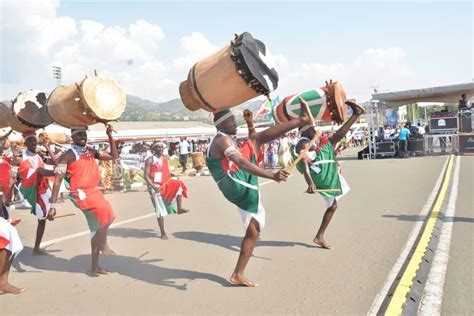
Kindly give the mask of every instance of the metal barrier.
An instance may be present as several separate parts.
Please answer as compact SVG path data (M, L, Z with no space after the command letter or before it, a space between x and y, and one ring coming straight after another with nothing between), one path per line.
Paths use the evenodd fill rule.
M447 134L425 134L424 137L425 140L424 145L424 155L432 155L450 153L456 153L458 150L457 142L458 144L457 137L458 135L454 133Z

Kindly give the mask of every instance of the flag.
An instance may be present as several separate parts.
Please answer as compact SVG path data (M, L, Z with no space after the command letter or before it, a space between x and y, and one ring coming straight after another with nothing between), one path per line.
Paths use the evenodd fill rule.
M278 104L279 102L279 98L277 95L277 97L272 100L272 101L267 98L266 97L262 103L261 103L257 112L253 118L257 119L261 117L265 119L269 119L272 115L272 108Z

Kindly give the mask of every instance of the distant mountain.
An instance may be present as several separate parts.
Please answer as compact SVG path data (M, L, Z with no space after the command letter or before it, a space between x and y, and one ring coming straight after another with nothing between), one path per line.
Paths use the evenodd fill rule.
M212 114L203 110L191 111L186 108L179 98L164 102L159 103L137 97L138 96L127 95L127 106L120 120L123 121L180 121L184 120L199 121L209 123L212 121ZM260 101L250 101L231 109L236 116L238 123L243 121L241 119L243 110L249 109L255 113L258 109Z

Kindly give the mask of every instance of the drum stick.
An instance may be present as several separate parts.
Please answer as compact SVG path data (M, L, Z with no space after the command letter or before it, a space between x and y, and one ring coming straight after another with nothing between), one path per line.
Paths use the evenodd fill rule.
M342 190L338 189L316 189L315 192L339 192ZM307 191L302 192L305 193L307 193Z
M316 132L309 144L306 145L304 150L300 151L300 153L298 157L292 163L288 169L288 173L291 173L294 168L305 156L306 154L309 150L316 142L321 136L321 134L320 132Z
M76 212L71 212L67 213L57 214L53 219L63 218L66 217L73 216L77 214ZM40 219L40 220L44 220L48 218L46 215L45 217L41 218Z

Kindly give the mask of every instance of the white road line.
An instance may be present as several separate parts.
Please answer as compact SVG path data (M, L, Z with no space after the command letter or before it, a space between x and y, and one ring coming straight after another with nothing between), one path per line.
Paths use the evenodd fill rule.
M87 231L84 231L58 238L46 241L41 243L40 247L45 247L64 241L72 239L90 234L90 230L85 230ZM117 227L125 224L141 220L147 218L151 217L156 216L155 212L148 214L122 221L120 222L114 223L109 227L112 228ZM271 180L258 184L261 186L271 183L276 183L275 181ZM292 175L288 176L292 178Z
M396 277L403 265L410 251L413 246L421 228L423 224L423 221L417 221L414 226L405 245L402 250L399 257L394 265L390 271L380 291L377 295L367 315L376 315L376 314L388 293L388 292ZM419 215L419 216L423 217L427 215L431 208L437 196L448 163L449 157L446 160L438 178L432 191L430 195L426 201Z
M429 316L441 314L441 308L443 297L443 291L449 258L449 253L453 227L453 218L455 213L455 209L458 191L460 164L461 156L457 157L452 185L451 191L448 204L445 215L445 220L442 226L440 238L430 270L421 301L418 315L425 315Z

